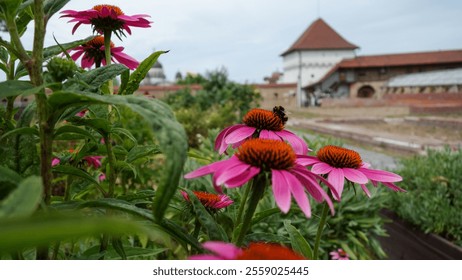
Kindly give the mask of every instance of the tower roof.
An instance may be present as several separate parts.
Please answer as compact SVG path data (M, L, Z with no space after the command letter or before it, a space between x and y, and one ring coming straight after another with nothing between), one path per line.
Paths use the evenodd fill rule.
M288 50L280 55L283 56L290 53L294 51L303 50L309 50L332 49L330 50L339 49L344 49L353 50L359 47L349 42L340 35L322 19L320 18L313 22Z

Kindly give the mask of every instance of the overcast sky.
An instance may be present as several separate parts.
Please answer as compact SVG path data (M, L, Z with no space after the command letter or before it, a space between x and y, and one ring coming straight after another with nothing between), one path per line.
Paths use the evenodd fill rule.
M115 37L113 41L116 46L125 46L126 53L141 61L154 50L171 50L168 54L162 55L160 59L169 80L173 80L176 71L203 73L223 66L227 68L231 79L238 82L261 83L264 77L277 70L282 71L282 60L280 56L303 32L318 17L322 18L347 40L359 46L358 55L457 49L462 49L462 1L458 0L324 0L138 0L106 0L101 2L92 0L72 0L64 9L83 10L88 9L98 4L109 4L119 6L126 15L141 14L149 14L153 23L151 29L132 28L132 34L121 42ZM81 26L75 34L71 35L73 24L67 23L67 19L56 16L49 22L46 45L53 45L52 34L54 34L59 42L64 43L89 36L91 31L88 26ZM31 42L32 34L25 34L24 41Z

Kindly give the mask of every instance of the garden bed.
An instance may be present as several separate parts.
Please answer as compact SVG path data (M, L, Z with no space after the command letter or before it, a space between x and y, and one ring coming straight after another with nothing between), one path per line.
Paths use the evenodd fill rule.
M401 219L393 212L389 210L382 210L381 215L393 221L394 222L385 224L385 227L390 237L381 237L380 241L384 251L388 254L389 259L396 260L462 260L462 248L435 234L426 234L416 229L409 223Z

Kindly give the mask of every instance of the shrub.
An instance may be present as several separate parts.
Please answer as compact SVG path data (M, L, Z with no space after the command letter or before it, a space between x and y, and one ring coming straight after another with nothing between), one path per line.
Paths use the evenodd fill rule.
M419 228L426 233L434 233L442 236L452 241L460 246L462 245L462 201L460 198L462 195L462 150L452 151L449 147L441 151L435 151L429 150L427 156L416 156L402 161L402 167L397 171L404 179L401 186L409 192L403 195L392 194L391 207L401 217Z

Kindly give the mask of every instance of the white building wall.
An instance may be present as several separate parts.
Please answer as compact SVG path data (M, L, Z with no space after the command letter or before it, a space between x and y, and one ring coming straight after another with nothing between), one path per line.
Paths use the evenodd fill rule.
M301 62L301 87L305 87L309 84L316 82L321 78L332 68L343 59L348 58L354 58L355 54L354 50L313 50L311 51L298 51L292 52L284 56L283 59L284 83L297 83L298 79L300 64Z

